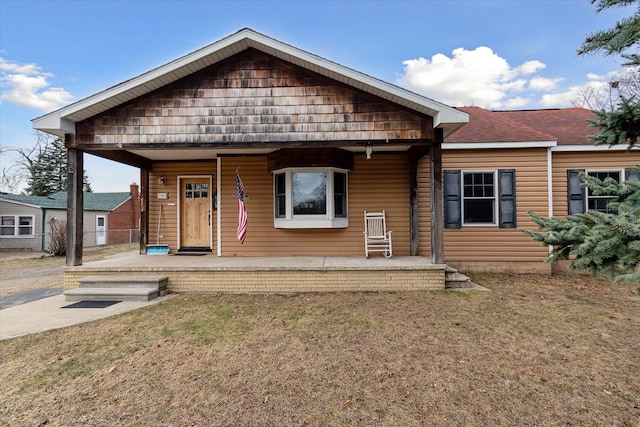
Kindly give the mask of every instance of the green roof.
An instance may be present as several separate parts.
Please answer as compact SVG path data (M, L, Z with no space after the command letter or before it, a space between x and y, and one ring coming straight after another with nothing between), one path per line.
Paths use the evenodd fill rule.
M47 196L39 196L19 195L4 193L0 193L0 200L4 200L37 206L42 208L67 210L67 193L60 191ZM91 211L111 211L130 198L131 194L128 192L106 193L94 193L84 192L84 210Z

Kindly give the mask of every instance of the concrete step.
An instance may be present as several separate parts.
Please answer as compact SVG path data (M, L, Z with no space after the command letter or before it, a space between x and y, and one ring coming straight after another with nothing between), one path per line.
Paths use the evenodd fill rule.
M64 292L65 300L70 301L107 301L111 300L126 301L147 301L166 294L168 276L88 276L78 280L79 287L74 289L70 289Z
M445 270L445 289L462 289L469 288L473 287L473 283L469 277L465 275L460 273L454 268L447 266Z
M101 288L93 287L91 288L77 288L68 290L64 292L66 301L148 301L158 297L159 293L157 288L147 287L117 288L111 287Z
M120 288L153 287L157 288L160 293L166 291L168 276L88 276L78 280L79 286L81 288Z
M473 286L473 284L468 276L458 273L452 273L454 274L447 273L445 276L445 289L462 288L469 288Z

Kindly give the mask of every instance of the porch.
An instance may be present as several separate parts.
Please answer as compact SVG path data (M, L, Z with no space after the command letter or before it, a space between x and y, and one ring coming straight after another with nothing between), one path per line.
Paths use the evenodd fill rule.
M443 264L433 264L428 258L417 256L401 256L388 259L381 257L326 257L322 256L278 257L220 257L213 255L190 256L174 255L142 255L135 253L128 253L117 257L93 262L88 262L81 266L66 267L64 274L64 285L66 290L78 287L80 279L92 276L168 276L167 291L177 293L278 293L363 291L444 290L447 266Z

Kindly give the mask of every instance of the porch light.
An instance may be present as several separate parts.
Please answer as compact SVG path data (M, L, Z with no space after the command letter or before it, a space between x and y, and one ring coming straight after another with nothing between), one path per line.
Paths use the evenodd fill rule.
M158 184L163 185L165 184L165 176L160 176L158 179Z
M371 159L372 155L372 146L370 145L369 144L366 148L366 156L367 160Z

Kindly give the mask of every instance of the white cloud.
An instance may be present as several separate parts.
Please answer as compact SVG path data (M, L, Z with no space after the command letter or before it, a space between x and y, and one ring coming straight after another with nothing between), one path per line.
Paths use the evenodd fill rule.
M606 97L609 91L609 85L608 81L591 80L584 84L572 86L567 90L560 92L546 94L542 96L539 102L541 106L545 108L560 107L568 107L578 105L588 108L588 105L583 105L587 99L591 99L595 102L603 102L603 97Z
M531 90L538 91L547 92L553 90L557 88L558 84L564 80L563 78L555 78L537 77L533 77L529 82L529 87Z
M410 89L449 105L457 106L472 105L488 108L522 108L534 102L534 96L527 91L546 92L556 89L562 78L547 78L536 75L547 66L538 60L531 60L514 67L488 47L482 46L472 50L458 48L452 51L451 58L439 52L430 59L421 58L404 61L404 74L399 79L399 83Z
M0 82L2 89L2 93L0 97L0 102L8 102L40 110L45 112L53 110L69 102L74 98L71 94L62 88L51 87L49 80L53 75L42 71L40 67L35 64L22 64L8 61L0 57Z

